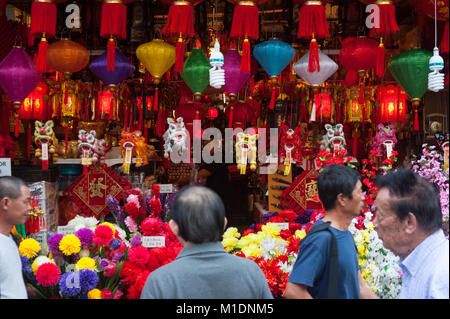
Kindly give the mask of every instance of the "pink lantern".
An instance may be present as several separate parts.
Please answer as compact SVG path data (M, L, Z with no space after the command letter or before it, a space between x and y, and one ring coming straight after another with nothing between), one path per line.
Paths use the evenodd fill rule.
M250 72L240 72L241 61L241 57L236 49L228 49L224 57L224 63L223 68L225 71L225 90L229 95L232 102L236 100L237 95L242 86L246 83L250 75Z

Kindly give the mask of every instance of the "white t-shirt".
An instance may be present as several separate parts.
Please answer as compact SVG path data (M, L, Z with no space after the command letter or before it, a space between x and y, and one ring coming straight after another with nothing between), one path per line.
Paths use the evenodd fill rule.
M27 294L22 273L22 266L17 245L11 237L0 234L0 299L27 299Z

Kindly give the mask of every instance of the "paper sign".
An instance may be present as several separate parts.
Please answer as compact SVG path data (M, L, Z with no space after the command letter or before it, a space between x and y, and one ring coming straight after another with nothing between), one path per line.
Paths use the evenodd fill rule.
M63 234L64 235L71 234L75 234L75 230L74 226L58 226L57 229L57 233Z
M38 241L41 246L42 247L46 245L47 243L47 232L45 231L40 231L42 232L35 233L33 236L33 238L37 241Z
M11 158L0 158L0 176L11 176Z
M141 238L142 242L142 246L147 248L164 247L165 247L165 237L163 236L144 236Z
M160 188L160 192L161 194L166 193L173 193L173 184L158 184Z
M272 223L276 225L281 229L279 230L289 230L289 223Z

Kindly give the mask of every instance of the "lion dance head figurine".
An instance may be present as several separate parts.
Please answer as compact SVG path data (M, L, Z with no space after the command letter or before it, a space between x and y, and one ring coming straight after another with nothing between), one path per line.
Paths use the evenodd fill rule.
M390 158L397 142L394 125L390 124L387 125L381 124L378 125L378 130L373 140L373 144L372 145L373 149L377 152L377 156L384 156L384 155L388 158Z
M58 161L58 155L56 151L56 146L58 142L55 136L53 129L54 124L52 120L48 120L45 124L39 121L35 121L35 130L34 134L35 138L35 142L37 146L37 148L35 152L35 156L39 158L42 162L42 169L48 169L48 162L50 158L54 161Z

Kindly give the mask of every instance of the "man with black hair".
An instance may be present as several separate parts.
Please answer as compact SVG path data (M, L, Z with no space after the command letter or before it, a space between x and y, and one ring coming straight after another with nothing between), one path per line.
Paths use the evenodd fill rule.
M376 182L378 192L375 203L376 207L376 213L374 223L379 236L385 247L400 257L400 266L402 270L402 286L399 298L404 299L449 299L449 242L445 237L442 228L442 215L439 195L434 186L410 170L399 169L391 173L379 177Z
M273 298L263 273L257 264L250 260L229 254L225 251L221 242L223 233L227 223L224 206L219 196L212 190L202 186L189 186L178 192L172 205L169 226L184 247L174 261L156 270L149 275L141 295L141 299L269 299Z
M8 176L6 177L0 177L0 299L27 299L27 294L23 278L21 262L17 246L12 237L11 231L15 224L21 224L25 223L28 217L28 213L31 208L30 203L30 192L28 188L22 180L15 177Z
M364 195L362 191L362 184L358 172L344 165L330 165L323 170L318 179L318 187L319 197L326 211L326 215L313 226L307 236L302 240L297 258L287 284L285 292L285 298L316 299L324 299L328 298L341 299L378 298L363 280L360 273L356 246L353 237L348 228L353 218L358 217L364 201Z

